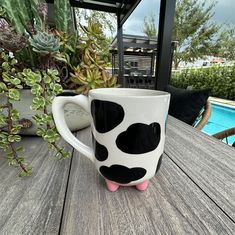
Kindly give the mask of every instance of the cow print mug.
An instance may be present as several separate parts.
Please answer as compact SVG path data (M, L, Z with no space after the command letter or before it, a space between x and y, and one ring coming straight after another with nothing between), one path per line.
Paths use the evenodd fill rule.
M52 110L56 126L61 136L77 150L91 160L95 165L98 171L105 179L107 187L110 191L116 191L121 186L130 186L135 185L138 190L145 190L148 186L149 179L154 176L160 165L164 147L166 126L170 98L170 94L162 91L126 88L101 88L89 91L88 97L83 95L67 94L55 97L52 104ZM86 110L90 115L92 138L92 148L79 141L71 132L67 126L64 116L64 106L69 103L77 104Z

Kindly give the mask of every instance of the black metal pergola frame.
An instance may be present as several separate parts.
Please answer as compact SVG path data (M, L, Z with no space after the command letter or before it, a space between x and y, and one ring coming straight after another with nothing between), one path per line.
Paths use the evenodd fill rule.
M172 33L176 0L161 0L160 7L159 27L158 32L157 54L156 67L156 80L155 89L163 90L167 84L169 84L171 74L172 54ZM123 29L122 27L124 23L134 10L141 1L142 0L99 0L101 1L93 0L70 0L71 7L76 7L95 10L107 12L111 13L115 13L117 17L117 37L118 41L119 73L119 77L123 77L124 73L124 60L123 35Z
M157 37L149 37L145 36L133 35L123 34L122 40L123 46L123 60L125 64L125 58L131 56L136 59L137 58L141 57L150 59L149 70L148 76L149 75L151 75L152 79L155 80L154 77L155 77L154 70L154 61L156 61L157 41ZM117 37L115 37L112 42L110 48L110 52L112 55L112 74L115 74L116 68L116 55L118 55L118 47L117 49L118 42ZM124 66L124 75L123 77L119 77L119 81L123 86L124 87L128 87L127 76L126 71L125 65Z

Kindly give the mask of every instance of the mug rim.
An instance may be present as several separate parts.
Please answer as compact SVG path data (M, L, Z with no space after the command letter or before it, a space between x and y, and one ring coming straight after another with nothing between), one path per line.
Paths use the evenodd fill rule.
M96 88L98 89L93 89L89 91L89 96L97 95L100 96L105 97L105 96L109 97L130 98L148 98L165 97L169 97L170 95L170 93L165 91L157 90L146 89L130 88Z

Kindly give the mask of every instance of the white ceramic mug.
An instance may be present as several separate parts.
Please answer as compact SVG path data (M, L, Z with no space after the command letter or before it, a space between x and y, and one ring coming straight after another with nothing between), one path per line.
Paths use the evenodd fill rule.
M135 185L140 190L146 189L148 185L148 180L154 176L159 165L159 161L163 153L165 138L165 132L170 98L170 94L162 91L125 88L101 88L89 91L88 97L83 95L67 96L57 96L53 101L52 110L57 129L63 138L77 150L90 159L95 165L100 174L105 178L107 186L110 191L115 191L120 185L127 186ZM69 103L77 104L82 107L91 114L91 127L93 148L87 146L76 138L68 128L64 118L64 106Z

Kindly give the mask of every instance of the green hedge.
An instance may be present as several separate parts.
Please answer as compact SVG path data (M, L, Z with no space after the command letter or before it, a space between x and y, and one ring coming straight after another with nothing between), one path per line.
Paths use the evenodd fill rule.
M171 85L180 88L186 88L191 85L195 89L211 89L211 96L228 99L235 100L235 63L231 66L219 66L217 65L209 67L196 68L186 69L179 71L172 71Z

